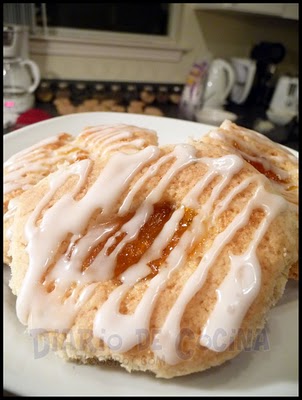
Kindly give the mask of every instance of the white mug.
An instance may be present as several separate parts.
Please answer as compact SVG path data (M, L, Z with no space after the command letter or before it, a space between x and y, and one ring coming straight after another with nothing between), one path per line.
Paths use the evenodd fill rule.
M231 94L231 100L237 104L241 104L245 102L251 90L255 75L256 71L256 64L254 60L246 58L232 58L231 62L235 72L235 83L232 89Z
M15 59L5 58L3 65L3 79L4 93L14 88L19 90L25 93L33 93L37 88L40 82L40 71L38 65L34 62L28 59L14 58Z
M227 61L220 59L214 59L210 66L206 87L203 99L203 107L222 108L227 98L230 93L235 82L235 74L232 66Z
M5 58L3 64L3 102L4 110L7 112L21 113L28 110L34 106L34 92L38 86L40 81L40 73L38 65L33 61L26 59L24 60L19 58L11 59Z

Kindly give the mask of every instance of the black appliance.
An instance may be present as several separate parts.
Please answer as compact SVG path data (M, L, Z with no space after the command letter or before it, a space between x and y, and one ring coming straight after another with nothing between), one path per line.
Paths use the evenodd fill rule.
M247 104L263 106L264 110L268 107L275 88L276 80L275 74L277 65L284 59L286 52L285 47L281 43L265 42L261 42L252 48L250 58L256 61L256 72L253 85L251 91L247 100Z

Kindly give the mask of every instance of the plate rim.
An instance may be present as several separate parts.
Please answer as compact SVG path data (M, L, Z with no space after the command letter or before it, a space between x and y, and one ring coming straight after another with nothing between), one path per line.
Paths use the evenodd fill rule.
M104 112L96 111L94 112L74 113L62 116L58 116L26 126L5 134L3 136L3 151L5 154L5 144L8 140L13 139L19 135L31 130L32 129L37 129L40 127L54 123L60 120L62 121L79 117L80 116L111 116L114 118L131 118L146 119L146 121L158 121L162 120L169 121L172 123L182 123L197 127L198 126L206 127L210 129L214 129L218 127L216 126L196 121L191 121L178 118L174 118L162 116L153 116L149 115L128 113L112 112ZM291 148L283 144L277 142L271 141L274 143L288 150L295 155L298 160L299 157L299 151Z
M79 116L97 116L95 115L106 116L119 117L128 119L130 117L149 120L169 120L172 122L180 122L188 124L196 124L206 126L213 128L217 128L215 126L208 124L201 123L197 121L191 121L182 119L163 116L157 116L129 113L93 111L95 112L72 113L72 114L57 116L29 125L17 129L4 135L3 136L4 140L9 136L20 134L34 127L35 128L52 123L54 121L62 120L66 119L76 118Z

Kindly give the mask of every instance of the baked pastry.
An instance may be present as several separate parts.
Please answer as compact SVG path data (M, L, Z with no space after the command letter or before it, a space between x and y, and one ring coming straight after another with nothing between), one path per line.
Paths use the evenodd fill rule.
M58 161L62 159L58 158L57 151L68 144L73 139L71 135L66 133L62 133L44 140L14 155L4 163L4 196L3 201L4 223L4 263L10 264L10 257L8 253L9 242L9 238L11 234L11 227L14 215L17 205L17 199L21 194L57 168Z
M123 124L102 124L102 125L87 127L75 138L73 144L76 148L80 148L88 152L90 158L95 159L106 158L117 151L124 152L135 152L151 145L157 145L157 134L152 130L146 128Z
M264 326L267 313L282 295L290 267L297 259L297 218L292 206L275 188L267 177L260 173L240 156L218 146L200 142L193 145L183 144L160 147L152 145L133 151L118 151L106 157L84 159L61 167L21 195L15 217L11 243L12 258L10 287L17 296L17 316L28 328L30 333L48 341L51 348L64 358L85 363L99 361L115 360L128 370L152 371L158 377L169 378L207 369L231 359L252 343ZM95 147L97 140L89 144Z
M202 141L227 148L231 151L239 154L256 169L270 179L275 188L291 203L295 206L298 214L298 159L283 146L272 141L270 139L259 133L237 125L226 119L219 128L213 130L201 138ZM298 280L298 262L290 269L290 278Z
M66 163L71 164L81 159L92 158L106 157L117 150L122 150L134 151L137 149L141 149L151 144L157 144L157 136L153 131L146 129L123 124L118 124L114 125L101 125L91 128L87 128L76 138L69 134L65 133L44 140L35 145L12 156L4 165L4 262L10 265L9 244L12 224L18 201L18 197L25 191L37 183L46 176L57 169L59 165Z
M219 130L218 134L213 133L209 133L210 136L220 140L229 146L232 146L235 151L240 153L243 158L256 168L259 172L264 173L281 192L286 199L292 203L298 205L298 159L288 150L283 146L274 142L265 136L259 133L237 125L227 120L220 125L223 132ZM203 140L207 138L205 136Z

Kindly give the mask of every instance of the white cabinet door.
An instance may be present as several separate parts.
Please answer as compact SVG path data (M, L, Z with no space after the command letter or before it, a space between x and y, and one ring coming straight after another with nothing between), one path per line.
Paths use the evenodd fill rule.
M233 9L238 11L255 13L259 14L270 15L278 16L282 16L284 5L284 3L279 3L275 4L271 3L233 3Z
M292 3L288 4L284 3L189 3L193 8L197 10L212 10L229 11L233 11L245 13L252 13L262 15L269 15L278 17L282 17L290 19L299 19L298 11L299 3Z
M299 4L297 3L293 3L291 4L286 4L284 5L283 16L285 18L297 20L299 20Z

